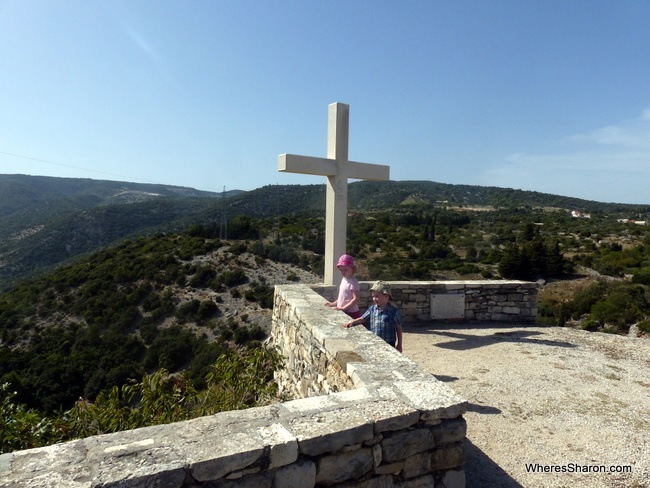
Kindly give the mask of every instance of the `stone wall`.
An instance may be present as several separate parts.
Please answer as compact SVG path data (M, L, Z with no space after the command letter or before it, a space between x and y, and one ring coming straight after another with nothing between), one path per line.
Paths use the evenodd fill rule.
M303 453L317 465L316 487L329 485L378 487L409 486L463 487L466 483L462 466L464 458L462 441L466 433L466 424L461 415L468 409L466 401L458 397L451 389L363 327L345 329L340 326L349 319L344 313L325 308L323 297L303 285L276 286L272 335L273 341L286 359L285 368L276 376L283 393L313 402L322 429L332 420L336 425L333 439L325 442L320 453ZM327 412L340 398L354 398L350 414L365 417L365 434L360 436L349 430L353 425L347 415L330 419L317 412ZM332 477L324 471L324 458Z
M484 322L497 321L532 323L536 321L538 284L534 282L494 280L474 280L469 281L391 282L393 303L399 308L405 323L415 324L432 321L432 304L431 295L464 295L464 309L461 317L453 317L449 320L480 321ZM330 301L335 300L337 291L335 286L313 285L313 289ZM369 290L373 282L361 282L361 308L365 309L372 304Z
M277 375L282 391L299 398L282 403L240 411L234 411L182 422L87 438L44 448L21 451L0 456L0 487L7 487L240 487L263 488L339 486L344 487L465 487L462 442L466 434L466 424L462 416L468 405L449 388L362 327L343 329L339 325L347 319L344 314L324 307L322 297L305 285L285 285L276 287L272 341L287 358L286 369Z

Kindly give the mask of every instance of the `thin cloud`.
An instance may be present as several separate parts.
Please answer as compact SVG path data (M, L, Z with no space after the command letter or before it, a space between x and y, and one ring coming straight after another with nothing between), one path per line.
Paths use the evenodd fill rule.
M650 109L646 109L639 117L584 133L569 136L553 151L543 154L521 152L512 154L501 163L488 168L483 174L483 184L511 187L579 197L591 200L646 203L650 200Z
M165 61L153 44L137 29L125 18L129 14L121 14L116 11L114 7L104 7L104 10L121 29L132 42L152 63L159 71L165 72L166 71Z
M646 109L639 117L625 121L617 125L606 126L587 133L574 135L568 138L569 141L607 145L620 146L626 148L647 148L650 152L650 109Z

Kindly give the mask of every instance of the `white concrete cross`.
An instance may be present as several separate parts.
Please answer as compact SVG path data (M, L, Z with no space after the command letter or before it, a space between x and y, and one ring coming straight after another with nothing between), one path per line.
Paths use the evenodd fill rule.
M278 171L327 176L326 209L325 261L324 283L328 285L339 285L341 277L336 267L338 257L346 252L347 222L348 178L380 181L389 179L389 166L348 161L349 105L340 103L333 103L328 106L328 123L327 158L312 157L289 154L281 154L278 158Z

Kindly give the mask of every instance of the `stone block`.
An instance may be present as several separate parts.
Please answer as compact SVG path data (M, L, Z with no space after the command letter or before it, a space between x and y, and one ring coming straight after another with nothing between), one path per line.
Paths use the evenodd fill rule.
M385 463L378 466L374 468L374 473L379 475L394 474L398 474L403 470L405 461L403 460L392 463Z
M246 449L246 442L240 442L244 439L233 439L232 441L234 446L242 446L238 452L232 452L228 455L224 456L219 456L215 454L209 456L206 452L205 459L196 461L189 464L188 468L193 478L200 482L215 480L223 477L231 472L243 469L255 463L263 454L263 448L258 448Z
M379 466L382 462L382 449L380 445L378 444L372 445L373 465L375 467Z
M310 488L314 486L316 482L316 466L314 462L307 460L302 460L296 463L286 466L277 470L273 479L273 488L300 487Z
M373 457L371 448L365 448L350 452L339 453L322 457L317 461L316 482L323 485L329 485L344 482L348 480L361 478L373 469Z
M430 427L433 434L436 447L443 444L461 441L466 437L467 429L467 423L462 417L455 419L444 419L437 425Z
M409 457L404 461L404 468L402 474L403 477L408 479L413 478L427 474L431 472L431 454L428 450Z
M392 476L388 475L382 476L377 476L367 480L363 481L356 481L348 483L337 485L337 488L394 488L395 486Z
M457 442L437 447L434 451L431 457L431 465L432 471L437 471L446 470L462 466L464 459L464 450L461 442Z
M435 481L433 475L428 474L421 477L409 480L396 484L396 488L431 488L435 486Z
M381 434L376 434L371 440L365 441L363 445L367 447L370 446L374 446L378 444L383 440L384 436Z
M261 470L260 466L257 466L249 468L233 472L224 477L228 480L240 480L245 477L251 475L259 474Z
M389 462L405 459L415 454L432 449L434 446L434 440L433 435L429 429L425 428L415 429L416 430L398 432L390 436L385 437L381 443L382 451L382 459Z
M275 423L270 425L267 429L260 429L260 434L262 438L270 447L269 464L269 468L274 468L284 466L292 463L296 461L298 457L298 444L297 439L280 424Z
M373 426L369 418L359 413L351 406L350 408L340 408L319 413L314 413L289 420L288 430L297 438L300 452L309 456L314 456L330 452L334 452L347 445L362 443L374 437Z
M375 433L381 433L406 429L414 425L418 422L420 415L419 411L399 401L390 400L378 401L359 406L359 410L373 420Z
M466 478L464 470L460 470L449 470L444 476L440 484L440 488L466 488Z
M420 419L426 422L446 418L455 418L464 414L467 410L468 406L467 401L458 396L449 386L442 382L431 380L425 381L409 381L395 382L394 389L408 399L407 403L414 408L419 410L421 413Z

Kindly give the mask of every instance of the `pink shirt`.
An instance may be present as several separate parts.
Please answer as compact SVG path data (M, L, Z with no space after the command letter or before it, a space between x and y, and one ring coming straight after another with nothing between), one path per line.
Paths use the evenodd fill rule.
M339 287L339 292L337 300L337 306L341 307L354 298L353 291L359 292L360 288L359 283L357 279L353 277L349 278L343 277L341 283ZM355 312L359 311L358 303L344 310L347 312Z

